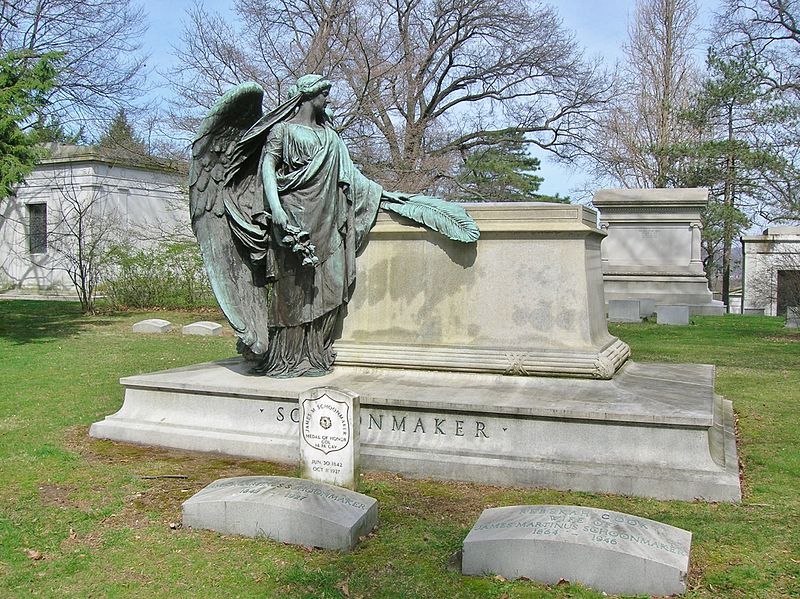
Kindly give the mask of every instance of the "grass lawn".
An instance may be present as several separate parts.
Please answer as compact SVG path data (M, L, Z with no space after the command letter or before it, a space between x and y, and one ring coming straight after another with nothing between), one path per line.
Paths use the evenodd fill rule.
M534 582L460 576L446 565L484 507L520 504L574 504L627 512L690 530L694 534L688 597L800 597L800 331L784 329L781 319L762 317L696 317L694 327L662 327L652 324L613 326L612 332L631 344L635 361L698 362L717 364L717 392L732 400L737 417L744 500L738 505L658 501L620 496L410 480L386 473L367 473L364 491L380 501L380 527L351 554L300 548L262 539L248 539L180 528L180 503L217 477L244 475L293 474L293 468L268 463L129 446L88 438L88 425L117 410L123 401L119 377L231 356L234 338L182 337L179 332L156 336L131 334L131 324L146 317L166 318L179 326L197 320L219 319L219 315L180 312L112 313L85 318L75 303L0 300L0 597L260 597L467 598L602 597L599 593L574 585L543 586ZM157 478L177 474L187 478Z

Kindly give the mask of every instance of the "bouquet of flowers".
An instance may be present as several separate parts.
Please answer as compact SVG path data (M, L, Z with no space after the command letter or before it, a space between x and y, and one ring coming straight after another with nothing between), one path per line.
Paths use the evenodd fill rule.
M316 247L311 243L309 233L293 225L287 224L284 230L285 234L281 241L291 248L293 253L302 259L302 266L316 267L320 263L319 259L315 254Z

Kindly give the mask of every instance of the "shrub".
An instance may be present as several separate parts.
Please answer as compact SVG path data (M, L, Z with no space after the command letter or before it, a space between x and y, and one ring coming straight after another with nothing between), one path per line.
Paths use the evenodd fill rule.
M117 247L113 252L114 266L111 274L104 283L103 291L113 306L119 308L192 308L217 305L197 246L194 242L174 242L145 249L134 248L128 244Z

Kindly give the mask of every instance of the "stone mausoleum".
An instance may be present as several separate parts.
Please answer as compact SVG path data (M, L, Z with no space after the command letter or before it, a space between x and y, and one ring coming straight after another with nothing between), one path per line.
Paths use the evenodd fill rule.
M596 191L592 204L600 211L601 227L608 234L601 247L605 300L646 300L653 305L688 305L690 314L721 314L725 312L725 305L713 299L703 267L701 255L701 212L708 202L708 190L700 188L688 189L609 189Z
M159 159L125 156L95 147L54 144L49 149L48 157L42 160L15 193L0 204L0 290L13 287L42 292L72 292L72 283L59 260L58 243L73 243L77 240L68 231L69 223L75 224L76 209L87 212L87 218L83 221L94 227L114 227L116 240L129 238L134 244L158 239L165 232L181 228L188 233L189 226L185 195L181 190L183 176L176 165Z
M800 306L800 226L769 227L760 235L743 237L743 313L762 313L769 316L785 316L788 307Z

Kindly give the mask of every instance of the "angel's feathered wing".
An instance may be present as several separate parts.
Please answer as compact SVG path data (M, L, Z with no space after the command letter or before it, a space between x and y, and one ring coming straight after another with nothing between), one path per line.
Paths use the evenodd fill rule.
M265 249L268 242L266 223L262 226L249 217L262 209L262 186L258 171L259 151L244 158L236 156L240 163L235 178L226 180L226 174L237 144L243 136L262 116L263 89L256 83L245 83L234 88L221 97L203 120L193 142L189 179L189 196L192 227L200 245L201 252L211 285L220 306L240 340L239 349L246 357L257 358L266 352L268 344L268 297L266 288ZM254 247L252 241L263 240ZM240 235L244 228L246 235Z

